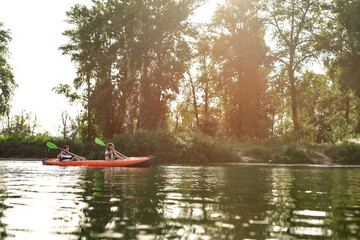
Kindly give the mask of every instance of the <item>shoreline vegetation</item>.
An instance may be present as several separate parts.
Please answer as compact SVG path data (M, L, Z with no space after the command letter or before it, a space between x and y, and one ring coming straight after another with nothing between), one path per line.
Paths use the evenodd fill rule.
M360 145L355 141L346 141L339 143L325 143L321 144L299 143L287 143L280 141L272 140L254 141L256 140L236 141L232 141L208 136L198 133L171 133L161 130L146 132L140 132L133 134L127 134L117 135L110 139L103 139L109 142L113 142L117 150L128 156L143 156L154 155L156 158L156 164L203 164L207 165L223 163L277 164L306 164L329 165L355 165L360 164ZM58 151L46 147L46 142L50 141L61 147L66 144L70 145L71 151L90 160L93 159L103 159L104 152L104 148L98 145L94 142L82 142L78 140L63 139L46 136L20 137L13 136L8 137L0 137L0 160L36 160L55 157Z

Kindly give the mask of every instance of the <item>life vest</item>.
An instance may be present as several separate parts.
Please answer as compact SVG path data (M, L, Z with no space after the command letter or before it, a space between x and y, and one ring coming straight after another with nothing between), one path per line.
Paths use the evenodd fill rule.
M116 160L116 156L120 156L116 153L114 152L112 152L109 157L104 160ZM106 150L105 153L105 155L109 152Z
M60 157L59 161L63 161L70 160L74 157L68 154L62 154Z

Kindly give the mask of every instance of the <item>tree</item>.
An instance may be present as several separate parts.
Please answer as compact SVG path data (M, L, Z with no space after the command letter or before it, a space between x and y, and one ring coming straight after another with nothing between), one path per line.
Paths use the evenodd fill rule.
M71 118L69 115L68 111L64 110L66 111L61 112L61 123L59 126L59 130L60 134L64 140L69 138L73 140L78 136L81 126L81 116L79 115L76 116L75 119Z
M1 133L2 135L11 136L13 135L23 137L32 136L34 135L36 130L39 126L37 122L37 115L33 116L32 112L27 112L23 109L20 114L17 114L11 117L8 113L5 120L4 119L2 125L3 125Z
M0 117L9 114L10 108L10 101L14 90L17 86L15 82L13 73L11 68L7 61L7 57L9 56L8 43L11 41L10 32L11 31L2 29L4 24L0 22Z
M268 63L267 54L268 50L264 41L264 33L263 24L259 16L258 1L238 0L236 1L226 1L224 5L217 9L212 24L214 33L216 37L213 53L213 57L220 70L217 90L221 93L221 104L223 107L227 132L228 136L245 137L259 137L267 134L267 131L263 127L262 121L266 121L266 115L262 113L262 98L265 92L267 69Z
M299 77L304 66L308 61L316 56L315 45L318 32L320 18L320 7L321 1L315 0L302 0L298 1L292 0L267 0L263 2L268 25L273 38L273 47L272 52L275 59L280 70L285 69L287 73L288 80L287 85L290 94L293 129L297 139L299 136L300 126L298 114L298 93L297 86L300 80Z
M65 54L69 54L77 64L79 77L74 82L75 89L80 90L81 85L86 84L85 94L81 95L70 91L70 86L61 85L57 88L57 92L64 94L72 99L83 99L83 104L88 110L88 124L95 125L90 121L92 117L96 120L96 124L104 135L109 138L125 129L129 132L133 132L135 122L135 130L157 128L165 125L168 109L168 104L178 90L178 84L184 73L182 62L188 47L183 35L189 30L187 19L197 4L196 0L188 1L162 0L146 2L133 0L129 1L98 1L94 0L91 9L85 6L77 5L67 14L69 18L68 22L76 26L74 28L63 33L70 38L70 43L61 47Z
M60 47L64 55L70 55L72 60L77 66L77 76L74 80L73 83L75 90L74 92L68 84L61 84L53 89L56 93L65 95L71 102L80 101L83 106L86 110L83 121L86 130L82 132L82 139L90 141L96 136L93 107L90 100L93 92L94 86L93 80L94 70L96 63L96 52L98 40L98 36L95 31L90 31L94 28L93 23L95 12L83 5L76 4L66 14L68 18L66 21L75 26L75 28L64 31L63 35L69 37L69 43ZM79 94L77 91L81 90L84 85L83 93Z
M221 118L221 114L217 114L215 110L218 101L220 97L216 90L217 86L217 81L219 78L219 71L216 65L216 61L212 58L212 54L214 43L214 37L207 34L209 26L204 26L206 27L199 32L197 38L192 45L192 56L190 60L186 65L187 71L188 83L184 82L184 87L190 89L191 96L196 128L197 130L209 135L216 135L218 128L218 122ZM186 94L186 90L182 92Z
M301 80L298 86L299 93L298 95L299 119L302 124L302 137L307 140L311 142L316 142L327 141L327 132L324 120L324 114L326 114L326 110L324 109L322 104L327 97L332 94L332 90L330 87L330 81L327 75L320 74L316 74L310 71L306 71L305 73L300 76ZM339 107L334 108L339 110ZM327 106L330 107L331 105Z
M185 62L190 58L190 47L185 37L193 34L194 30L193 26L189 23L189 17L192 13L202 1L190 0L192 1L176 1L161 0L154 1L143 6L143 24L141 28L140 36L141 62L140 66L141 72L138 87L138 103L140 110L136 118L140 119L140 127L147 130L161 127L166 128L167 117L169 112L168 106L169 102L175 99L175 94L179 93L179 83L183 78L186 71Z
M357 97L360 97L360 43L360 20L359 16L360 12L360 2L354 1L333 0L330 5L325 5L329 11L329 15L327 23L324 28L319 37L321 41L320 48L326 52L327 56L325 60L329 75L335 84L345 97L344 101L346 109L345 114L346 125L349 125L350 121L350 99L353 93L355 93ZM356 133L360 133L360 118L357 118L357 127L353 128ZM360 111L358 110L358 115L360 116Z

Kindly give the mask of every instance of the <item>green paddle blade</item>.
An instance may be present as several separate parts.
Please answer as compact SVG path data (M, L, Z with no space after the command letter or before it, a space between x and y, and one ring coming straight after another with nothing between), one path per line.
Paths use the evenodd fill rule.
M106 146L107 145L100 140L101 139L95 138L95 142L100 145L102 146Z
M54 149L59 149L54 143L48 142L46 144L47 147Z

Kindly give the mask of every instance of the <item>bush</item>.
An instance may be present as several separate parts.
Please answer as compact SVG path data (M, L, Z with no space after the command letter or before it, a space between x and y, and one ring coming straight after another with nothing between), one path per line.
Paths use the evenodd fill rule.
M226 143L222 142L218 139L198 133L191 134L187 133L175 134L167 132L163 130L158 130L154 131L146 131L133 134L125 134L117 135L109 140L103 139L104 143L113 142L117 150L123 154L129 156L145 156L154 155L156 158L156 163L210 163L235 161L239 160L236 154ZM49 141L61 148L66 144L70 146L70 151L75 154L86 157L88 159L104 159L105 147L98 145L94 142L85 142L66 140L59 138L43 137L28 137L24 138L14 137L6 137L0 138L0 157L5 158L54 158L59 152L59 150L46 148L46 142Z
M311 159L310 158L306 152L301 149L300 149L295 145L291 145L287 147L280 155L276 156L273 162L276 163L285 163L289 164L300 163L312 163Z
M228 146L224 143L219 140L219 139L211 137L198 133L199 134L194 134L186 136L189 140L187 141L182 155L182 159L186 160L186 163L212 163L227 162L238 161L239 160L235 152Z
M157 130L155 131L145 132L140 132L133 134L124 134L113 136L115 137L107 141L109 142L113 142L117 150L123 154L127 156L147 156L151 155L156 156L156 163L168 163L177 162L180 156L179 152L181 152L182 146L177 142L176 137L172 134L162 130Z
M10 137L0 137L0 157L5 158L44 158L46 154L47 149L45 145L46 141L50 138L46 136L39 136L26 137L12 136Z
M337 163L344 164L359 164L360 162L360 148L359 144L351 143L353 142L348 142L346 141L339 145L335 145L331 147L325 151L325 154L331 158Z

